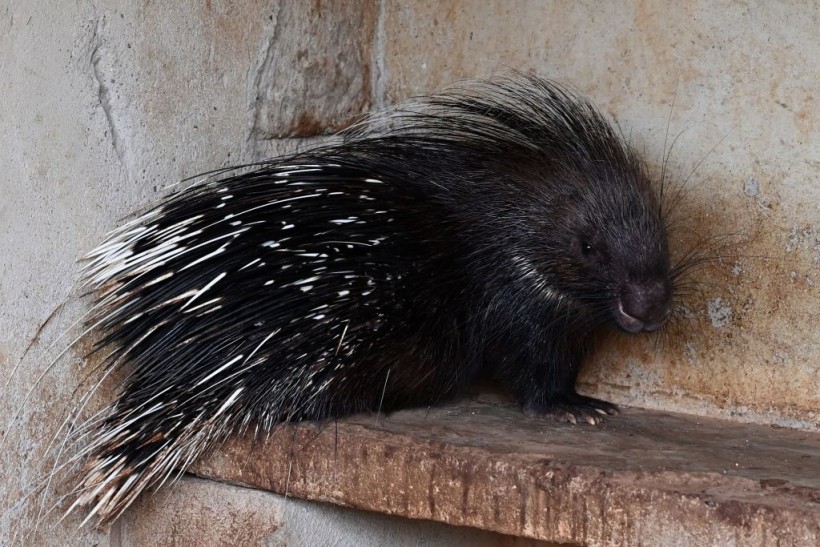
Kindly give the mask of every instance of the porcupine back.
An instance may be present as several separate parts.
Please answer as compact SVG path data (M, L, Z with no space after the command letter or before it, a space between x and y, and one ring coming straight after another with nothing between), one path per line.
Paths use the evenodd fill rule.
M642 223L655 205L637 160L590 105L558 84L519 75L400 106L348 132L341 143L267 162L252 169L215 176L180 193L114 233L88 257L86 280L97 295L92 319L108 369L125 366L129 374L121 393L91 438L75 505L93 505L89 515L104 523L116 518L144 488L158 485L230 434L250 429L265 434L284 421L333 417L363 411L434 403L457 390L494 365L486 363L494 343L512 330L527 336L535 326L559 319L587 330L607 319L595 306L603 289L564 264L566 219L582 216L617 216L637 208ZM550 377L523 380L551 382ZM556 274L544 277L542 267Z

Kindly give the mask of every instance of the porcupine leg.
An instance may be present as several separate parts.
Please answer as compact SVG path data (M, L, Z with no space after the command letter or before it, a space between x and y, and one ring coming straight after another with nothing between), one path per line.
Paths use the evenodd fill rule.
M557 338L545 337L541 343L528 342L517 354L515 360L500 368L499 372L521 404L524 412L529 415L538 416L548 416L561 421L578 422L586 422L594 425L600 423L604 414L614 415L618 413L616 405L598 399L578 394L575 389L575 385L580 363L586 352L581 348L560 347L549 341Z
M553 407L549 408L541 414L552 416L562 420L574 423L581 421L593 424L601 423L603 415L617 415L618 411L617 406L609 402L578 394L574 391L561 396L555 403Z
M595 425L602 422L603 415L614 415L618 414L617 406L609 402L578 394L573 387L571 391L557 396L543 405L537 406L523 405L523 409L526 414L534 416L548 416L561 421L567 421L572 423L583 422Z

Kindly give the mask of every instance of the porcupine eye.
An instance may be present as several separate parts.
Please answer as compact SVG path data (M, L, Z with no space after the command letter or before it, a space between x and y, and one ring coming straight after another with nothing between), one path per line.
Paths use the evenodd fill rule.
M594 241L594 238L585 237L581 236L576 239L575 243L576 255L587 267L595 269L600 268L605 266L607 262L607 254L603 244L599 241Z
M580 251L580 255L587 261L594 261L598 256L596 245L593 244L589 238L583 237L578 237L575 242L576 248Z

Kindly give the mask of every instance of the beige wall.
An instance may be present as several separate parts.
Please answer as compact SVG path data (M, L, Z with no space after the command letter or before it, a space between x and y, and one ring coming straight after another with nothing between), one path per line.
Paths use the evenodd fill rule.
M16 528L31 529L39 507L16 503L44 473L42 455L72 398L72 390L82 374L77 350L48 367L69 338L57 339L83 312L87 303L75 297L76 259L127 213L154 201L168 184L211 168L264 157L326 127L339 128L352 115L465 78L519 69L573 83L612 115L657 170L673 138L670 167L678 182L693 173L680 206L681 229L673 242L683 248L698 234L732 234L720 268L703 271L703 292L686 301L690 320L666 339L615 337L584 374L584 389L620 403L818 430L820 423L820 110L816 105L820 64L820 9L814 3L672 2L413 1L136 3L112 2L14 2L0 7L0 340L2 369L0 407L4 461L0 543ZM56 519L49 516L36 539L80 544L109 538L77 530L74 519L49 529ZM11 373L30 340L37 339L13 379Z

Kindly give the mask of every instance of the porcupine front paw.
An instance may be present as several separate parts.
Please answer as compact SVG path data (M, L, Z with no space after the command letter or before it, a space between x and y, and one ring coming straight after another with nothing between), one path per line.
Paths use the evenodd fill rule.
M618 415L618 409L616 405L605 401L573 393L569 393L559 397L545 407L535 407L527 404L523 408L525 414L533 416L545 416L553 418L559 421L572 423L585 422L593 425L597 425L603 422L603 415Z

